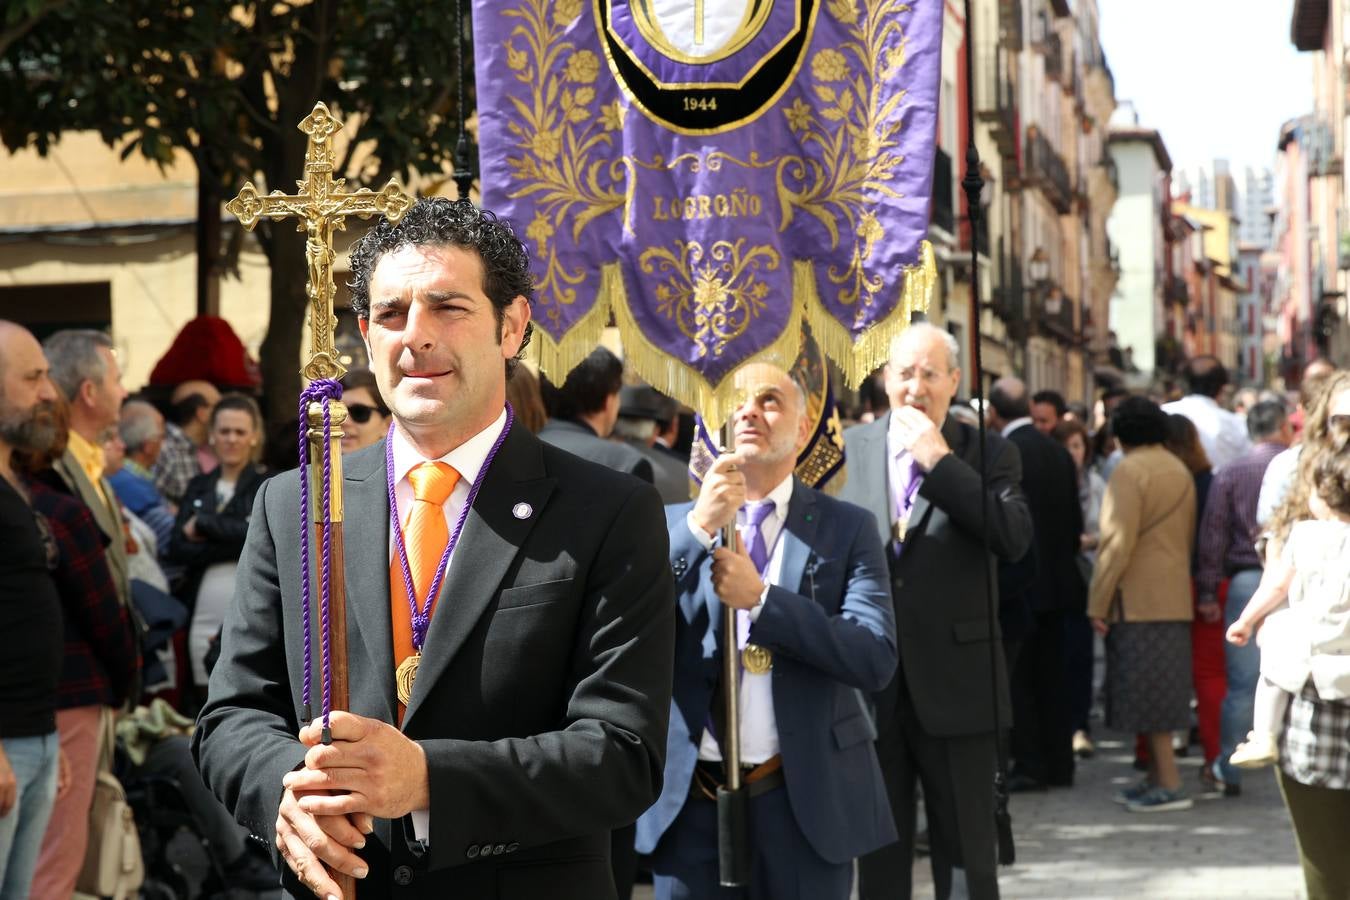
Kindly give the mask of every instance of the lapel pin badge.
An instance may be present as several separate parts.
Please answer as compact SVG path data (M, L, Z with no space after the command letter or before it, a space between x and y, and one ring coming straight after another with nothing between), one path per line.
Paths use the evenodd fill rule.
M523 520L529 517L533 512L533 508L529 503L523 502L519 502L513 506L512 511L513 516L518 519Z

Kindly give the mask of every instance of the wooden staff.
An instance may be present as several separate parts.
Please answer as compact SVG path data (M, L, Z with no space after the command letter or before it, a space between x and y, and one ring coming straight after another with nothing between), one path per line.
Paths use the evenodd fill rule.
M303 179L298 184L300 193L288 195L276 190L264 196L249 181L226 207L250 232L261 218L277 221L296 218L307 233L306 250L312 343L310 358L300 373L307 379L339 379L345 372L335 350L334 284L332 267L335 257L332 238L334 230L343 230L348 214L367 218L379 212L395 223L414 202L392 178L378 194L366 188L344 193L344 179L333 177L336 156L332 138L344 127L320 101L298 127L308 136ZM328 638L331 709L345 709L349 703L345 606L342 477L340 442L347 417L346 407L339 401L330 401L328 447L325 443L323 403L311 402L305 412L310 470L311 509L300 513L312 517L315 535L315 557L322 562L325 521L324 455L327 449L330 462L328 517L330 524ZM355 900L355 878L339 873L333 874L345 900Z

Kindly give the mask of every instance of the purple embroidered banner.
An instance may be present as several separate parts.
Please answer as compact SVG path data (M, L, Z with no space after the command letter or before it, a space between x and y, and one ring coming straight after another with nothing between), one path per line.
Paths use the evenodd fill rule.
M505 0L474 0L474 25L483 205L517 222L535 258L537 294L534 313L543 371L558 380L593 348L612 311L630 364L647 381L718 422L732 402L731 372L754 357L792 365L804 320L853 385L884 361L889 340L927 303L936 275L926 240L936 128L943 6L941 0Z

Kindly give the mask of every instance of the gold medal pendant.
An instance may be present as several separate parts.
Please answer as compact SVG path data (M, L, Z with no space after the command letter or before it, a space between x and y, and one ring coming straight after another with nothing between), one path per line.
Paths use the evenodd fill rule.
M747 644L742 651L742 665L746 672L757 675L767 674L772 668L773 657L771 651L761 646L754 644Z
M415 652L400 663L396 670L396 692L398 700L405 707L409 704L420 661L420 652Z

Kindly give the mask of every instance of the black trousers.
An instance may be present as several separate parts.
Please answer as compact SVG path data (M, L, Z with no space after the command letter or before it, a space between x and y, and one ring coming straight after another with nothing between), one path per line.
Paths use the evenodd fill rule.
M920 724L901 670L894 714L878 722L877 750L899 837L898 841L859 859L861 900L907 900L911 897L916 819L916 785L921 784L928 819L932 869L937 900L950 897L953 867L963 867L971 900L997 900L997 840L995 828L993 782L996 766L995 733L940 738L925 733Z
M627 900L631 897L637 872L638 856L635 848L636 824L611 831L611 864L618 900Z
M1074 764L1072 745L1073 724L1070 709L1071 686L1066 658L1067 613L1051 611L1036 613L1034 630L1029 634L1013 671L1012 696L1014 706L1012 741L1013 771L1051 785L1067 785L1072 783Z
M1095 641L1090 621L1085 613L1066 613L1063 618L1064 631L1066 676L1069 694L1068 707L1070 731L1090 731L1089 722L1093 698L1094 655Z

